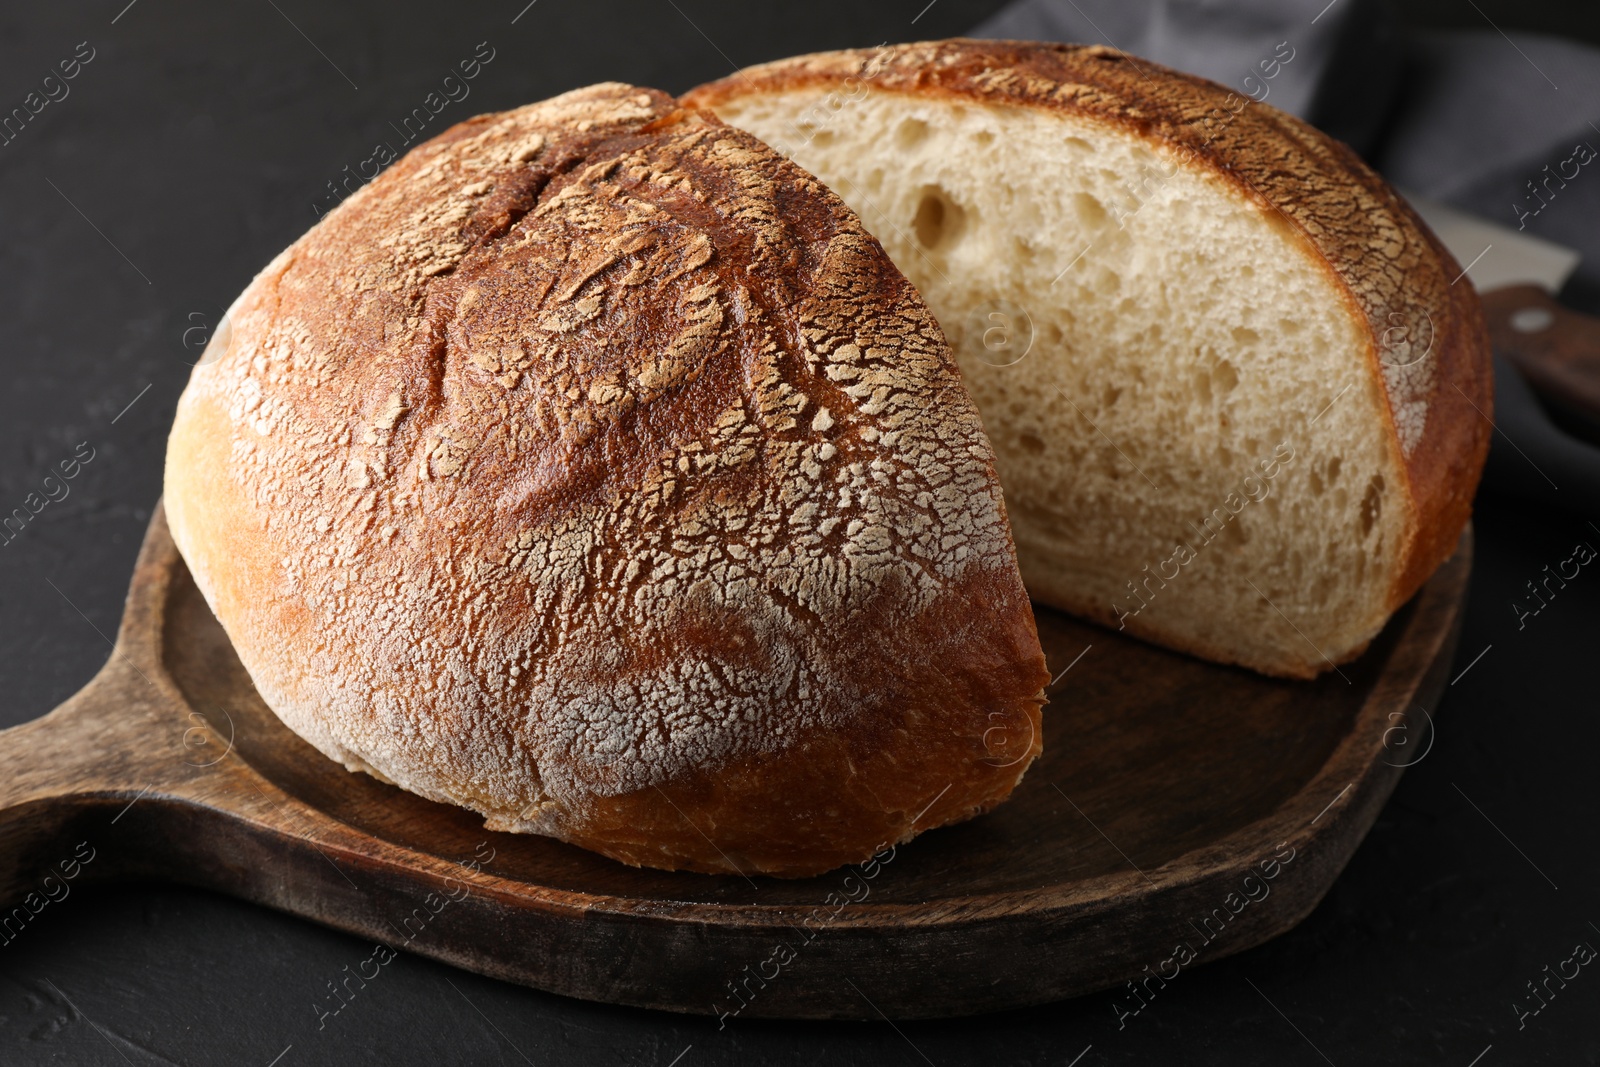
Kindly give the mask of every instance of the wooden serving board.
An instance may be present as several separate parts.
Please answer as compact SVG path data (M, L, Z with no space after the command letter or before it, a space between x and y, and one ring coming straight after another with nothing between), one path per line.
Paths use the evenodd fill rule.
M1010 801L986 818L928 833L871 864L801 881L640 871L550 839L486 832L473 813L428 801L333 764L282 726L261 700L185 569L158 508L138 561L114 655L92 683L46 717L0 733L0 895L26 909L68 868L80 879L160 878L218 890L485 974L571 996L687 1012L749 1017L854 1018L947 1016L1046 1002L1156 973L1167 975L1254 945L1293 927L1318 903L1366 833L1406 765L1420 753L1454 647L1470 569L1471 536L1358 661L1313 683L1286 683L1172 654L1042 609L1039 631L1056 680L1050 692L1044 752Z

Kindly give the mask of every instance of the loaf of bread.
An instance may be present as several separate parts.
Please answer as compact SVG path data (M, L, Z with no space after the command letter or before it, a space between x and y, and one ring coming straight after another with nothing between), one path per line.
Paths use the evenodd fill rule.
M459 125L408 154L277 257L232 306L227 354L201 361L180 401L167 456L165 507L174 539L265 701L289 727L331 758L420 794L482 812L490 829L547 834L635 865L798 877L866 858L881 846L989 809L1008 795L1039 750L1044 663L1013 549L991 449L938 326L919 296L839 197L755 139L654 91L607 83Z
M854 208L921 292L945 329L995 448L1024 578L1034 598L1176 649L1286 677L1310 677L1355 657L1458 543L1490 439L1490 363L1483 316L1470 282L1404 201L1347 148L1270 106L1106 48L960 40L807 56L756 67L689 93L683 101L755 134L823 179Z

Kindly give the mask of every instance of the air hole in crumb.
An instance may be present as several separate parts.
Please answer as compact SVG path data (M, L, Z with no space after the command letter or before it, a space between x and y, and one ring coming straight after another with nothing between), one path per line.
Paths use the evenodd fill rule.
M974 140L981 146L987 146L993 143L995 136L991 131L985 130L977 132L974 136Z
M1087 141L1078 137L1072 136L1065 139L1065 144L1069 149L1086 154L1094 154L1094 147Z
M902 121L898 127L895 135L898 146L903 150L913 148L924 140L929 135L929 126L924 120L913 118L909 118Z
M965 212L960 206L954 203L942 189L936 186L928 186L923 189L912 223L912 228L918 242L927 250L937 250L949 247L958 241L965 226Z
M866 181L868 188L874 191L881 189L884 175L882 170L874 169L868 175Z
M1080 223L1085 229L1098 229L1105 223L1107 215L1103 204L1096 197L1084 192L1077 192L1073 198L1073 207Z
M825 147L831 145L834 140L834 134L832 130L821 130L811 137L811 143L820 147Z
M1045 445L1041 438L1029 432L1024 432L1019 435L1019 442L1023 449L1029 453L1035 455L1042 454L1045 450Z
M1381 516L1382 498L1384 480L1381 475L1374 475L1370 481L1361 503L1360 516L1361 529L1363 538L1369 535Z
M1327 466L1327 480L1331 484L1338 479L1342 466L1342 461L1341 457L1334 456L1329 462Z
M1309 483L1313 495L1319 496L1323 493L1325 488L1323 480L1316 470L1312 469L1309 475Z
M1229 361L1221 360L1213 370L1212 377L1219 393L1226 394L1232 391L1238 384L1239 380L1237 371Z
M1255 330L1245 327L1237 327L1232 330L1232 337L1236 345L1244 347L1256 344L1260 341L1260 336Z
M1108 386L1103 395L1103 406L1108 408L1113 406L1118 402L1123 391L1120 387L1110 387Z

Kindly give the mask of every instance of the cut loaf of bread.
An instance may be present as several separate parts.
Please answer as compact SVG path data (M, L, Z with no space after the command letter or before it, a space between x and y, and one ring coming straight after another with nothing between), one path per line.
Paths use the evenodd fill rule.
M1045 664L1010 539L991 450L942 334L919 296L840 199L755 139L650 89L608 83L458 125L409 153L278 256L233 305L230 340L198 365L179 403L166 463L166 509L174 540L266 702L286 724L329 757L430 798L477 810L490 829L547 834L636 865L742 874L813 875L1000 804L1039 753Z
M1355 657L1458 542L1488 445L1491 374L1481 308L1455 263L1402 200L1347 148L1276 109L1109 49L1009 42L949 41L801 57L754 68L691 92L683 99L757 135L816 174L847 200L923 294L948 335L995 449L1024 579L1034 598L1180 650L1282 676L1310 677Z

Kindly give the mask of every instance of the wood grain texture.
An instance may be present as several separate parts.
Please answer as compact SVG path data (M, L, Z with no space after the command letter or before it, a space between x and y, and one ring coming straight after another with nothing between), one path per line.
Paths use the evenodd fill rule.
M1311 684L1278 681L1166 652L1044 610L1039 634L1056 672L1043 755L1008 805L977 821L931 832L875 864L801 881L636 870L548 838L485 832L476 816L344 770L284 728L261 701L178 556L158 510L139 560L115 654L88 687L46 717L0 734L0 891L21 902L76 841L91 840L98 854L82 878L162 878L215 889L499 978L584 998L688 1012L818 1018L927 1017L972 1013L1056 1000L1155 971L1185 942L1201 962L1254 945L1295 925L1322 897L1376 817L1414 750L1394 743L1397 725L1419 736L1449 667L1470 570L1470 530L1452 557L1358 661Z

